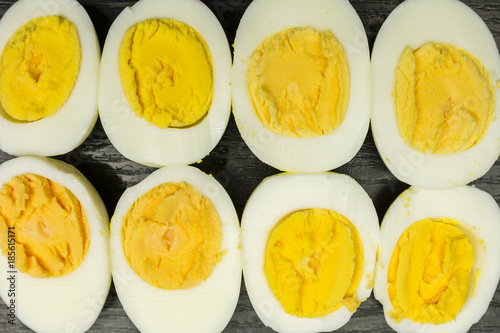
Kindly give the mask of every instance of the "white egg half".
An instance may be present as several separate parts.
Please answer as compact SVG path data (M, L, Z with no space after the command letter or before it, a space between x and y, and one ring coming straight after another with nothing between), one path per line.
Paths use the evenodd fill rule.
M298 317L287 314L279 301L275 298L264 273L264 265L265 249L269 234L277 222L290 213L299 210L311 208L320 208L333 210L345 216L357 229L362 244L364 259L362 277L355 296L360 303L371 295L379 234L378 218L371 199L357 182L348 176L329 172L324 173L296 174L289 173L279 174L265 179L252 194L244 210L241 229L243 261L243 270L246 289L253 307L264 324L279 332L314 332L335 330L347 323L353 314L345 306L323 317L315 318Z
M245 12L238 27L234 44L234 62L232 70L231 87L233 99L233 111L241 136L252 151L260 160L278 169L285 171L306 172L325 171L333 169L351 160L360 148L367 134L370 116L370 72L369 51L366 34L360 18L347 0L313 0L309 1L295 0L254 0ZM271 35L284 29L295 27L310 27L320 30L330 30L341 44L346 54L350 79L350 96L345 117L341 124L329 134L310 138L297 138L277 134L263 125L253 107L247 85L247 75L249 62L252 54L262 41Z
M56 182L70 190L80 202L87 216L90 232L90 241L87 253L82 263L72 272L60 277L36 278L22 272L11 273L6 255L0 254L0 294L7 307L14 303L14 316L33 330L40 333L69 332L86 332L96 320L105 302L111 282L111 269L109 253L109 221L106 209L99 195L87 179L75 168L60 161L39 157L19 157L3 163L0 167L0 187L16 176L28 173L36 174ZM6 280L14 274L15 280ZM11 281L15 281L15 288L11 287ZM12 314L10 307L7 314Z
M112 219L110 240L113 278L119 299L128 316L141 332L215 332L220 332L225 328L234 312L239 296L241 281L241 261L239 220L231 200L222 186L212 177L193 167L187 166L168 166L157 170L138 184L126 190L119 201ZM170 182L187 182L212 202L220 218L222 229L222 237L221 250L225 252L207 279L192 288L171 290L154 287L139 277L129 264L123 252L122 237L122 226L124 218L135 201L156 186Z
M21 26L32 19L43 16L58 15L63 17L75 24L81 47L81 60L79 72L69 97L59 110L50 116L33 122L18 122L13 120L0 105L0 149L12 155L26 155L49 156L63 154L72 150L82 143L90 133L97 119L97 88L100 52L98 40L93 24L84 8L75 0L56 1L50 0L20 0L8 9L0 21L0 53L13 33Z
M437 333L442 332L467 332L472 325L481 319L486 311L493 296L500 278L500 244L498 240L500 236L500 210L496 202L488 193L470 186L463 186L458 188L439 190L431 190L412 187L401 194L390 207L381 224L380 241L375 275L374 296L383 305L385 318L390 327L399 332ZM471 275L471 282L465 304L454 320L440 325L417 323L405 318L397 324L388 313L393 307L388 294L387 283L388 269L394 249L402 233L412 224L422 219L441 217L453 218L461 223L460 229L467 235L473 247L474 259ZM474 277L474 271L481 271Z
M500 78L500 56L494 39L484 22L474 11L460 1L450 0L437 1L427 0L406 0L392 12L382 26L377 36L372 53L372 82L373 92L372 129L376 145L385 164L398 179L409 184L425 188L447 188L464 185L484 175L491 167L500 154L500 128L499 124L500 100L497 96L491 122L479 142L467 150L452 154L433 154L419 152L406 143L400 135L395 115L395 108L392 93L398 61L405 47L409 46L414 49L427 42L447 43L462 48L477 58L488 71L494 88Z
M228 43L224 32L217 18L200 0L140 0L134 6L125 8L115 20L110 28L104 45L101 63L99 86L99 112L104 129L112 144L127 158L146 165L161 166L176 164L188 164L198 161L208 154L220 140L227 126L229 120L231 99L229 84L231 57ZM169 128L161 129L138 116L130 106L122 89L118 64L118 51L126 31L134 24L152 18L167 18L176 20L191 26L203 37L211 52L213 68L213 99L207 114L201 122L193 126L185 128Z

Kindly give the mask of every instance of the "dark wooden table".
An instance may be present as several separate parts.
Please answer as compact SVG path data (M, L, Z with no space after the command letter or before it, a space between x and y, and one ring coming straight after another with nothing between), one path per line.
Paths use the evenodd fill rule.
M105 203L109 214L112 215L117 201L126 188L139 182L155 169L135 163L122 156L111 144L98 121L90 136L81 146L67 154L54 157L75 166L94 184ZM265 177L278 173L278 170L264 164L253 155L240 136L232 116L223 138L215 149L196 166L205 172L213 175L225 188L232 199L240 218L246 202L252 192ZM398 181L384 165L376 149L370 131L360 151L350 162L334 171L350 175L359 182L372 198L380 218L382 218L390 204L408 185ZM402 1L380 0L351 0L352 4L363 21L371 48L380 28L386 17ZM339 332L391 332L390 327L385 322L381 305L372 296L362 304L352 318ZM117 297L113 284L99 318L88 332L138 332L126 315ZM80 0L82 4L88 12L94 24L102 47L110 25L124 7L133 5L136 1L105 0ZM250 0L208 0L204 1L213 11L223 26L230 44L232 44L239 21ZM272 331L263 325L252 308L243 283L236 311L224 332L267 332ZM498 45L500 45L500 1L465 0L484 20L492 32ZM469 332L500 332L500 287L498 287L487 312L479 323L473 326ZM500 162L497 162L487 174L473 184L490 193L500 204ZM0 332L18 333L32 331L19 323L15 327L7 323L7 311L3 304L0 308ZM15 1L0 0L0 15ZM0 164L14 157L0 151Z

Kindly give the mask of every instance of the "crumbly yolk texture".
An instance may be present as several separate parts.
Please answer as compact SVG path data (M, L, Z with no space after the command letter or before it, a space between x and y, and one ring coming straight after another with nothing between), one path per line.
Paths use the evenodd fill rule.
M279 221L271 231L266 244L264 269L267 280L274 295L283 307L286 313L299 317L306 317L311 318L322 317L344 306L353 313L360 304L356 296L356 291L360 283L363 270L363 249L357 230L347 218L336 212L325 209L307 209L292 213Z
M65 187L40 175L30 174L25 174L15 177L0 190L0 243L4 256L15 249L15 266L21 272L26 273L34 277L56 277L65 275L75 270L83 261L88 250L90 242L90 233L88 219L78 199ZM8 238L15 237L15 244L8 244ZM14 231L14 237L9 231ZM13 245L14 249L8 247Z
M453 219L445 218L427 218L412 224L401 236L392 255L389 267L387 280L390 299L394 308L390 315L396 322L400 322L403 318L407 318L414 322L438 324L442 324L453 320L460 311L465 303L471 279L471 270L473 262L473 248L468 237L459 227L459 222Z
M17 121L35 121L52 115L66 102L72 90L78 76L81 59L81 47L76 27L73 23L60 16L46 16L33 19L17 29L4 47L0 61L0 101L7 114Z
M489 125L495 102L494 89L488 73L482 64L473 56L466 51L453 45L436 43L427 43L414 50L406 47L401 56L396 69L394 93L397 121L400 134L407 143L417 150L425 153L446 154L463 151L471 147L479 141Z
M260 119L265 126L276 133L286 136L295 137L314 137L330 133L341 124L344 118L348 104L350 88L348 65L345 53L341 45L330 31L319 31L309 27L298 27L281 31L265 39L252 54L249 64L247 76L247 84L254 109Z
M193 125L202 119L207 113L211 104L213 95L213 74L211 53L206 43L200 34L191 27L183 23L169 19L151 19L136 24L128 29L120 45L118 62L121 81L124 93L131 107L138 116L142 117L159 128L176 127L185 127Z
M197 285L208 278L223 254L221 247L222 233L220 220L215 208L210 200L197 191L194 187L186 183L164 183L154 188L139 198L132 206L125 217L122 228L122 241L124 253L127 260L136 273L145 281L154 286L165 289L187 289Z

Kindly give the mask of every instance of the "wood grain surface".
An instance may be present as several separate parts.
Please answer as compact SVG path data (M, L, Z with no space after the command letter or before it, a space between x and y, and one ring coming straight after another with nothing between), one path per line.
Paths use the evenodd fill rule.
M109 214L112 215L117 201L126 188L139 182L152 172L154 168L141 165L126 159L112 145L104 133L102 125L98 122L87 140L72 152L55 158L76 166L95 186L105 203ZM252 192L265 177L276 174L277 170L260 162L251 152L242 140L232 117L222 139L215 149L196 166L205 172L213 175L225 188L232 199L240 218L246 202ZM350 175L360 183L373 200L380 219L382 218L390 204L408 185L399 182L384 165L376 149L371 133L369 132L360 151L350 162L334 171ZM377 33L385 19L401 1L379 0L352 0L352 4L357 11L365 27L371 49ZM384 320L382 306L372 296L362 304L352 318L339 332L392 332ZM125 313L112 286L102 312L89 332L138 332ZM82 4L88 12L94 24L102 47L111 23L124 7L132 5L136 1L117 1L81 0ZM252 307L243 284L236 310L224 332L267 332L272 331L261 323ZM231 46L239 21L250 0L209 0L205 2L217 16L224 28ZM500 1L465 0L465 2L481 16L492 32L498 45L500 41ZM471 328L470 332L500 332L500 287L498 287L487 312L481 320ZM490 193L500 204L500 162L497 162L485 176L475 182L476 186ZM2 302L0 309L0 332L18 333L31 331L19 322L14 326L7 323L7 311ZM0 15L15 1L0 1ZM0 163L14 158L0 151Z

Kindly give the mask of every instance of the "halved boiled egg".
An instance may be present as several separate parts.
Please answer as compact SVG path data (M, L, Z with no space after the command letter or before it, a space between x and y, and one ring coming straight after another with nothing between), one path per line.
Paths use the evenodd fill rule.
M85 9L76 0L62 1L40 0L19 0L7 10L0 21L0 149L12 155L28 155L49 156L63 154L72 150L84 141L91 131L97 119L97 86L100 52L98 41L93 25Z
M98 316L105 302L111 282L111 269L109 251L108 217L104 204L95 189L77 169L60 161L37 157L20 157L3 163L0 167L0 296L7 306L9 323L15 325L18 319L34 331L42 333L65 332L86 332L92 325Z
M140 183L126 190L118 202L111 224L111 253L113 277L118 296L127 315L141 332L163 332L167 326L169 332L220 332L226 327L235 309L239 297L241 278L240 232L238 218L231 200L222 186L212 177L193 167L185 166L167 166L154 172Z
M482 19L471 9L460 1L407 0L394 10L380 29L372 53L372 70L373 104L372 126L375 143L384 162L391 172L401 181L424 188L447 188L464 185L482 176L489 170L500 154L500 128L499 123L500 101L496 96L500 72L500 56L495 40Z
M379 233L378 218L372 202L361 186L348 176L328 172L301 174L279 174L265 179L255 190L248 201L242 217L242 245L244 281L253 307L264 324L279 332L314 332L335 330L347 323L360 304L369 297L372 287Z
M220 140L229 120L230 110L230 97L229 82L231 59L228 43L224 32L217 18L200 0L140 0L131 7L125 8L115 20L110 28L103 50L99 84L99 111L105 132L114 146L127 158L146 165L161 166L176 164L188 164L198 161L210 152Z
M367 133L370 116L370 74L369 51L366 34L360 19L348 0L315 0L309 1L293 0L257 0L252 2L245 12L238 27L234 45L234 64L232 70L231 88L233 99L233 111L241 136L252 151L260 160L280 170L300 172L326 171L337 167L351 160L360 148Z
M400 195L390 207L382 222L375 278L374 295L382 303L387 323L397 332L467 332L472 325L481 319L488 307L500 279L500 246L498 240L500 236L500 210L495 200L488 193L473 187L463 186L451 189L433 190L411 187Z

